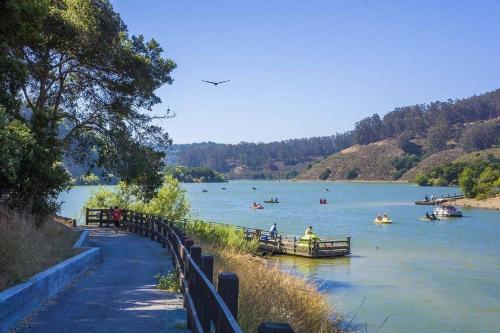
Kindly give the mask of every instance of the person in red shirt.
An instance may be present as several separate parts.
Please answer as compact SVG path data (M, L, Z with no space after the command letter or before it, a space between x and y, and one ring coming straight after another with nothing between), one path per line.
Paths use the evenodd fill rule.
M119 228L120 228L120 222L122 215L122 213L118 206L115 206L115 207L112 214L112 218L114 225L114 232L117 233Z

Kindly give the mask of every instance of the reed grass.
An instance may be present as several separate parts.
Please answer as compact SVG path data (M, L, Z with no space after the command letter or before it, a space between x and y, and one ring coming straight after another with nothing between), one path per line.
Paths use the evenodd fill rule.
M221 272L235 272L239 279L239 300L238 321L244 332L256 332L259 324L267 321L289 323L296 333L330 333L345 332L341 327L342 320L329 303L326 296L318 291L315 285L303 278L289 274L267 260L251 255L257 252L258 246L257 242L244 240L242 232L229 227L212 225L198 221L185 226L186 233L194 239L195 243L201 245L204 251L214 256L214 271L216 276Z
M72 248L74 242L79 238L79 233L67 226L55 221L53 216L43 226L39 227L35 226L34 219L28 215L17 214L0 205L0 291L8 288L16 284L24 282L32 276L76 254L79 251Z

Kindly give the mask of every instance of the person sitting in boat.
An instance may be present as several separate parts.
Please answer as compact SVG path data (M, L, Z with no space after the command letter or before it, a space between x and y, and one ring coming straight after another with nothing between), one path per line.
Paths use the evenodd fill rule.
M388 215L385 213L384 212L383 217L384 219L388 219Z
M257 207L258 206L256 202L253 202L252 206L255 207Z
M429 201L429 198L427 194L425 194L424 200L427 201Z
M270 231L271 239L276 239L276 237L278 233L277 228L277 224L275 223L271 226Z
M434 198L434 194L432 194L430 199L433 200L434 200L435 196Z
M376 219L380 221L381 219L382 221L382 216L379 214L377 214Z
M427 219L432 219L431 215L427 212L426 211L425 215Z
M432 212L431 215L431 219L436 220L434 219L438 219L437 218L434 212Z
M276 196L275 201L276 203L279 202L278 198Z
M304 235L308 236L306 235L312 235L314 234L312 230L312 226L310 226L305 230Z

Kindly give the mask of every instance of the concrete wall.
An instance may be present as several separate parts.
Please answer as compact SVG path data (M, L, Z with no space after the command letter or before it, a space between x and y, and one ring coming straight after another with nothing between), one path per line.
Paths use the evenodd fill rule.
M53 267L34 276L26 282L15 286L0 293L0 333L4 333L15 327L18 322L31 313L66 286L76 277L80 275L99 262L100 258L100 248L91 248L82 253L64 261ZM83 243L85 239L80 241Z

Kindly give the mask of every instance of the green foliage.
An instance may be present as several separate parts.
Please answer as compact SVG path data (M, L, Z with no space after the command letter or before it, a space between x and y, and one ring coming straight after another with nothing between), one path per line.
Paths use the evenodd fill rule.
M444 149L447 147L447 143L450 138L450 130L447 124L443 123L438 123L431 126L428 132L427 137L427 144L432 152L436 152Z
M417 174L413 180L413 182L420 186L429 186L431 185L429 181L429 177L427 175L423 174Z
M203 221L192 221L182 225L186 232L188 234L203 242L208 243L214 246L223 249L227 249L247 253L257 253L258 249L258 244L257 240L247 240L246 241L244 231L235 229L233 227L208 223Z
M460 139L460 143L464 150L468 152L490 148L494 144L500 143L500 124L491 122L493 123L483 123L475 124L464 130Z
M176 269L172 272L167 274L168 275L163 275L159 273L153 277L158 281L156 288L161 290L173 292L180 292L179 279Z
M356 169L351 169L347 174L347 176L346 176L348 180L352 180L357 178L358 177L358 173Z
M196 167L174 166L170 166L165 168L165 174L172 176L179 181L185 183L205 183L224 182L226 181L223 175L207 167Z
M365 118L360 121L356 123L354 133L354 142L360 144L368 144L379 140L383 138L383 124L378 114L374 114L373 116Z
M62 163L63 158L86 164L89 168L102 167L130 185L135 184L138 194L145 200L150 199L161 184L164 153L156 151L152 147L166 148L171 142L167 133L152 123L157 117L144 113L161 101L154 91L164 84L172 84L171 71L177 66L170 60L162 57L162 49L155 40L145 41L142 36L129 36L125 25L108 1L68 0L50 1L4 0L0 4L0 103L6 107L1 132L6 127L4 119L19 131L29 129L32 142L17 149L24 150L23 159L16 162L16 153L8 161L14 168L0 175L1 179L17 179L14 185L0 184L2 191L6 191L12 205L28 207L34 213L42 215L57 209L56 195L69 186L70 180ZM162 118L169 118L167 112Z
M184 191L181 187L179 182L171 176L165 176L163 185L157 192L151 200L145 202L138 194L139 190L134 186L130 186L123 182L118 183L118 188L114 191L109 189L109 187L100 187L96 192L92 193L89 199L85 202L83 210L86 208L107 208L117 206L123 209L129 209L162 216L170 219L177 220L185 217L189 211L189 204Z
M326 168L323 172L320 173L319 178L319 179L323 180L327 180L330 176L331 172L330 168Z
M401 158L395 158L392 162L391 160L391 164L396 170L396 172L394 176L395 179L399 179L402 175L415 166L420 162L420 158L418 156L414 155L408 155Z
M100 178L96 175L92 173L89 173L89 174L81 176L81 181L86 185L95 185L99 184L100 180Z
M475 198L485 198L490 197L496 194L500 186L500 163L494 157L487 161L483 160L477 160L465 163L452 163L437 167L427 174L420 174L415 177L414 182L423 186L436 186L459 185L462 191L466 197Z

